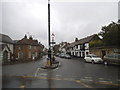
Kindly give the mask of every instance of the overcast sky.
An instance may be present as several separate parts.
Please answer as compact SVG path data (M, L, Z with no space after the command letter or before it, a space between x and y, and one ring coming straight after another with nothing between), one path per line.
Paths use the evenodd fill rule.
M55 41L58 43L62 41L73 42L76 36L77 37L80 39L93 34L100 32L102 26L108 25L111 21L115 21L115 23L118 19L118 0L112 1L114 0L93 0L89 0L89 2L86 0L85 1L79 0L51 0L51 13L51 33L54 33L55 35ZM29 34L28 33L33 36L34 39L38 39L43 45L48 46L48 13L47 0L2 0L2 3L0 3L0 12L2 12L0 15L0 28L2 24L2 33L5 34L9 35L13 40L18 40L23 38L25 34Z

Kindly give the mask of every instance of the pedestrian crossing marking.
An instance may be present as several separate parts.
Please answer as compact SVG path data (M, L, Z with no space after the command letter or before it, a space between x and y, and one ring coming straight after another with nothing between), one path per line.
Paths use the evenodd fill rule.
M88 88L93 88L93 87L80 81L81 80L75 80L75 82L79 83Z

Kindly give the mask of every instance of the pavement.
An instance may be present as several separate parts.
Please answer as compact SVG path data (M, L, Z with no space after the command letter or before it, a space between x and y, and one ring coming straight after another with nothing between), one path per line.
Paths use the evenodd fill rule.
M105 66L102 64L97 64L85 63L84 60L79 58L67 59L56 57L56 58L60 63L60 65L55 69L42 69L41 66L45 64L46 60L45 61L46 57L44 57L40 60L36 61L27 63L23 63L19 64L9 65L3 66L3 88L88 88L92 89L99 88L117 88L117 90L120 86L119 71L119 67L117 66Z

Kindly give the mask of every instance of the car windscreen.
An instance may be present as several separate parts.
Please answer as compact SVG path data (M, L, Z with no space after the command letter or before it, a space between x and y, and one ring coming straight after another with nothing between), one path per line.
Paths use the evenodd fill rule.
M97 58L99 57L96 55L91 55L92 57Z
M120 59L120 54L115 54L115 58L117 59Z

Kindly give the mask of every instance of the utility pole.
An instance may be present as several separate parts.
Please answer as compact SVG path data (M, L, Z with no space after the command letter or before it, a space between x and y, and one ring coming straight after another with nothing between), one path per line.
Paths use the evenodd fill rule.
M48 61L49 59L48 63L50 64L50 67L52 65L51 56L51 39L50 35L51 37L50 32L50 0L48 0L48 42L49 46L48 53Z

